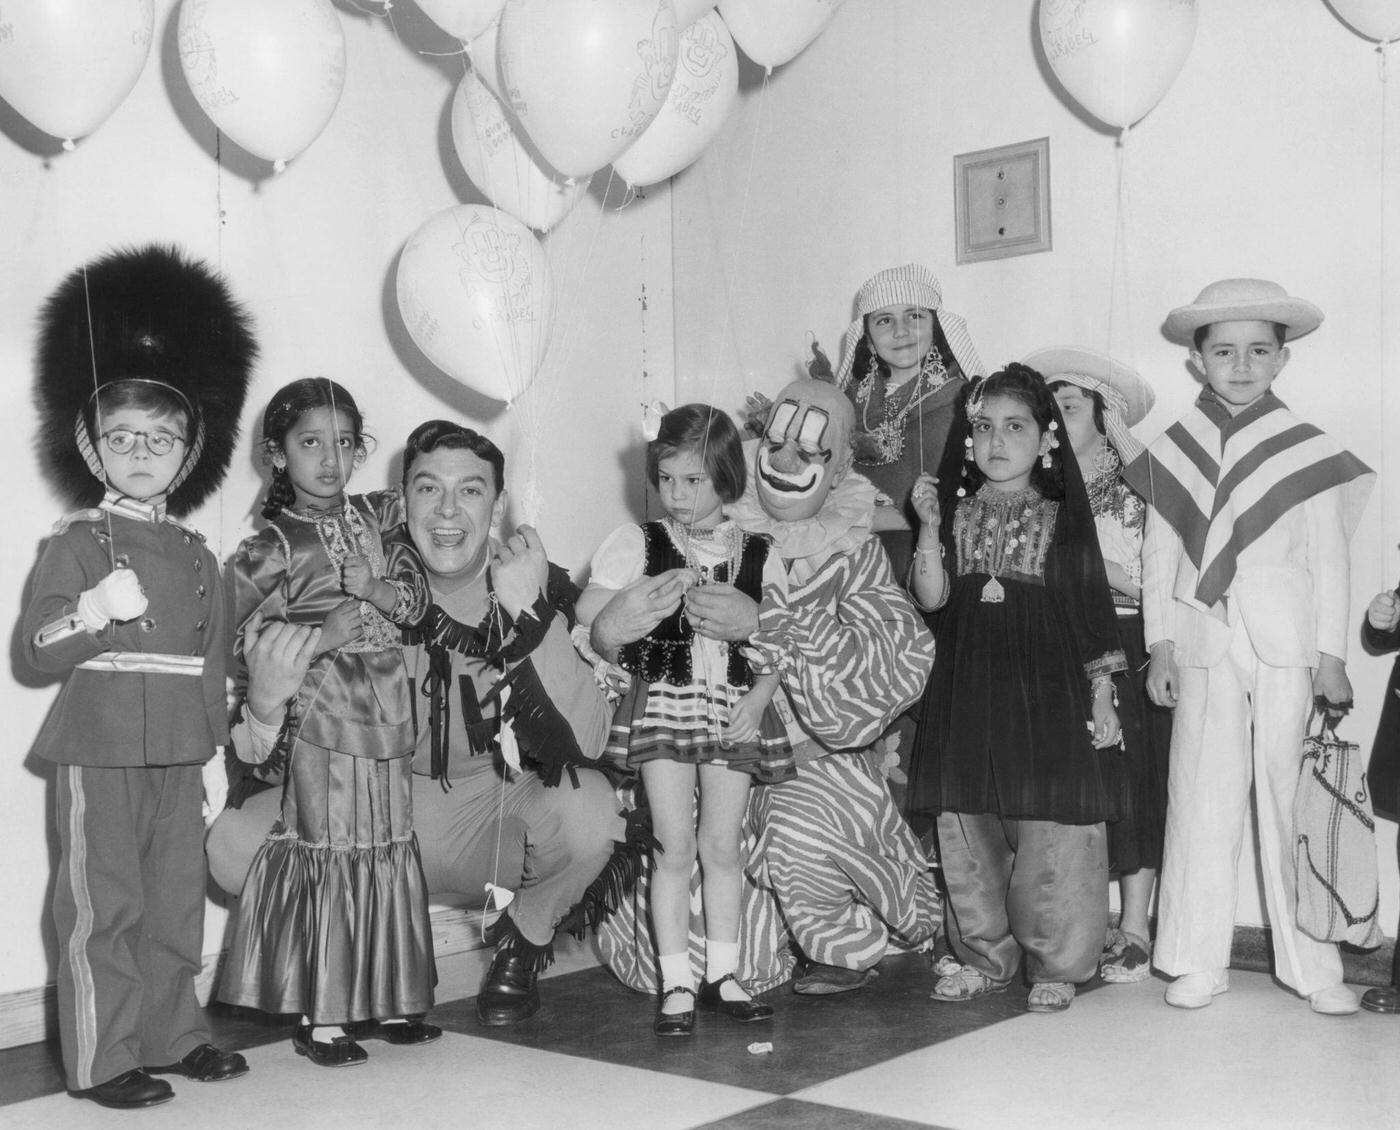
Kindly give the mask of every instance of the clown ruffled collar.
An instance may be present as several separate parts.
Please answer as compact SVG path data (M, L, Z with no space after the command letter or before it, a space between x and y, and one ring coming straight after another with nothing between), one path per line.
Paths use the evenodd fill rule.
M830 492L818 513L810 518L791 521L772 518L761 506L754 475L750 475L744 496L723 509L745 532L767 535L790 568L814 571L833 555L853 551L871 536L876 496L876 487L858 473L850 472Z

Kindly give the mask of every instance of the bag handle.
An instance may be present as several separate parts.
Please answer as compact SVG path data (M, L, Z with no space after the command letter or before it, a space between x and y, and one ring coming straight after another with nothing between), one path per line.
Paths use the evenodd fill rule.
M1350 700L1338 703L1331 702L1322 695L1316 695L1313 700L1308 723L1308 732L1312 731L1314 723L1318 723L1317 736L1326 739L1337 740L1337 727L1343 717L1352 709L1354 702Z

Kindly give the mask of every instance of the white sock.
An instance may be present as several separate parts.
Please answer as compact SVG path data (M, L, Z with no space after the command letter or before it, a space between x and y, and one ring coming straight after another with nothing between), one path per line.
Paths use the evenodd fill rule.
M346 1035L344 1028L339 1026L314 1026L311 1032L311 1039L318 1043L330 1043L335 1039Z
M663 992L673 988L687 988L693 993L695 987L693 974L688 953L658 955ZM694 1007L694 997L681 994L676 994L665 999L662 1005L662 1014L672 1014L687 1011Z
M706 942L706 980L713 984L726 977L737 973L738 963L738 942L722 942L707 937ZM736 980L731 979L722 985L720 991L721 1000L739 1001L751 999L749 995Z

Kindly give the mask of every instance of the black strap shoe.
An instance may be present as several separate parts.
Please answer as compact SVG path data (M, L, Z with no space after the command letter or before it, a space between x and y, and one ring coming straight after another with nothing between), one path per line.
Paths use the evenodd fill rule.
M237 1053L222 1051L209 1042L197 1047L176 1063L159 1066L146 1066L145 1071L152 1075L163 1074L175 1074L200 1082L213 1082L236 1078L246 1074L249 1069L245 1058Z
M374 1032L374 1036L394 1045L409 1046L424 1044L436 1040L442 1036L443 1031L440 1027L427 1023L422 1016L407 1017L404 1022L380 1023Z
M364 1049L349 1035L336 1036L329 1043L312 1039L313 1025L302 1023L293 1032L292 1043L297 1054L307 1057L314 1064L325 1067L341 1067L361 1064L367 1061L368 1056Z
M538 1011L540 1004L536 974L523 959L507 947L496 950L477 997L476 1010L479 1021L486 1026L505 1026L523 1021Z
M722 997L721 986L726 982L737 982L733 974L727 974L714 982L702 981L698 996L698 1006L704 1010L718 1012L729 1016L742 1023L747 1023L768 1020L774 1016L774 1007L751 999L739 1000L729 1000Z
M128 1071L92 1088L68 1091L71 1097L93 1101L105 1107L117 1109L131 1109L157 1105L168 1101L174 1097L174 1090L167 1081L154 1079L143 1069L137 1068Z
M678 1037L691 1036L694 1030L695 1018L695 991L688 987L678 986L667 990L662 994L658 1002L658 1008L653 1025L654 1035L661 1037ZM674 1013L664 1013L662 1009L667 999L672 996L681 993L689 994L693 1006L685 1011Z

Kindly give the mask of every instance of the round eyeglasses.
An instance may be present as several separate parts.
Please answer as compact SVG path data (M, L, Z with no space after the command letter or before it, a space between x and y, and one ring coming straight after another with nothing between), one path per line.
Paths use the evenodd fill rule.
M141 431L122 428L118 428L102 433L101 437L112 452L118 455L128 454L134 450L138 439L144 440L147 449L152 455L162 456L170 453L176 443L185 443L184 438L166 431Z

